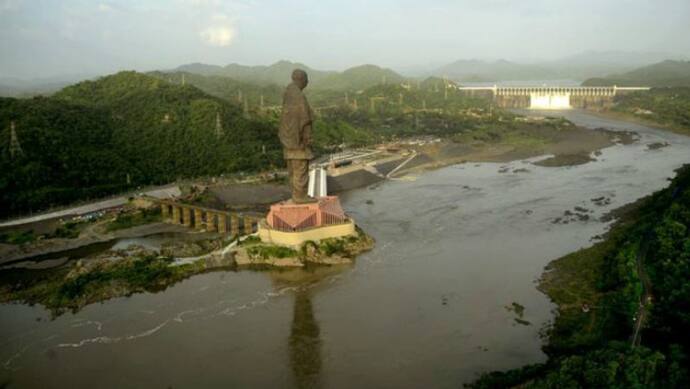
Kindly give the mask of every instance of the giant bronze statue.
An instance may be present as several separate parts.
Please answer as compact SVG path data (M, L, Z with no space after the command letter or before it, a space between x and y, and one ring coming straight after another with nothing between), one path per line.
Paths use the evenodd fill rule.
M284 155L287 164L289 184L292 192L292 201L297 204L313 202L317 200L308 197L309 160L313 158L311 148L312 136L312 112L304 94L303 90L308 84L308 77L305 71L297 69L292 72L292 81L287 87L283 96L282 115L279 128L279 136L283 147Z

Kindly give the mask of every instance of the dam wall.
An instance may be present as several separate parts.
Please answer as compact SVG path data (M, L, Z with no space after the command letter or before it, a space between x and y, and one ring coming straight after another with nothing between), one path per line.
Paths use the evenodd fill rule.
M616 96L637 91L645 91L651 89L646 87L548 87L544 86L526 87L504 87L495 86L491 87L461 87L457 89L471 96L490 94L498 107L505 108L524 108L544 110L552 109L557 110L574 108L593 109L604 109L613 105Z

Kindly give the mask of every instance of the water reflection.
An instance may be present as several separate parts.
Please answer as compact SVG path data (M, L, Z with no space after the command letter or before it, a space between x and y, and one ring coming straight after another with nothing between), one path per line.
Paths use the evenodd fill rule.
M307 290L299 290L295 294L292 325L289 340L290 364L296 386L301 388L308 387L318 387L321 368L321 351L322 341L320 338L320 329L318 323L315 318L311 298L311 292Z
M321 267L283 271L270 273L272 280L277 288L294 288L294 294L293 313L290 334L288 339L289 361L295 388L311 388L324 386L321 378L322 362L321 351L323 344L320 334L320 327L315 315L315 307L313 303L313 297L328 285L324 281L333 281L335 276L350 266L336 266L332 267Z

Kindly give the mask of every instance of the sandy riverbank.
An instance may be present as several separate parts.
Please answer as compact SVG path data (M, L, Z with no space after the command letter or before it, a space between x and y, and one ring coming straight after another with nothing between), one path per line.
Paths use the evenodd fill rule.
M623 112L607 110L605 111L589 111L588 109L587 113L593 116L608 119L616 120L649 127L672 132L682 135L690 136L690 129L663 123L648 119L643 116Z
M410 164L395 174L399 176L415 171L438 168L454 164L468 162L506 162L546 155L550 157L538 162L539 165L549 167L577 165L593 161L593 155L600 150L618 143L629 144L636 140L634 133L601 129L591 130L578 127L570 127L558 130L538 129L534 135L542 139L542 142L508 142L465 144L450 142L441 142L416 148L420 162Z

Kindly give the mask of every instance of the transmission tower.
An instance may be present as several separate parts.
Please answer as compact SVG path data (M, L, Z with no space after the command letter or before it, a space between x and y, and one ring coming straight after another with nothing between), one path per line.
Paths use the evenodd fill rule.
M13 158L23 155L23 151L19 142L16 132L15 126L15 122L11 120L10 127L10 141L9 150L11 158L15 159Z

